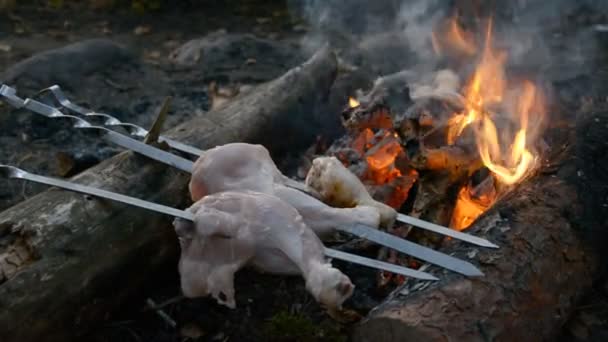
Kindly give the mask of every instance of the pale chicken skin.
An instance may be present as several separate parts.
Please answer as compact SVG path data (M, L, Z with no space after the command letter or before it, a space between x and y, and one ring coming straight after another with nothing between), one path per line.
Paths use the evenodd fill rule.
M197 201L205 196L225 191L237 191L248 190L260 192L276 196L294 207L302 216L305 222L317 235L324 237L335 231L335 227L342 225L361 224L377 228L380 224L381 215L374 205L363 205L351 208L334 208L311 196L301 191L293 189L294 187L305 188L301 183L298 187L296 182L283 175L276 166L267 149L261 145L242 143L232 143L213 148L204 152L194 164L192 176L189 185L190 194L193 201Z
M397 215L397 211L384 203L374 200L358 177L349 170L335 157L318 157L313 160L312 166L307 175L306 180L306 185L317 191L322 197L324 202L337 207L345 207L368 206L376 208L380 215L381 225L387 227L392 225L396 219Z
M206 196L187 209L194 214L195 220L191 222L180 219L174 220L174 226L180 241L181 253L179 268L182 291L186 297L198 297L210 295L220 303L231 308L235 308L234 274L240 269L248 265L268 273L277 274L302 275L306 282L306 288L321 305L332 311L340 310L344 301L352 295L354 287L349 278L331 265L324 257L324 246L317 236L304 222L297 210L277 197L253 191L224 192Z

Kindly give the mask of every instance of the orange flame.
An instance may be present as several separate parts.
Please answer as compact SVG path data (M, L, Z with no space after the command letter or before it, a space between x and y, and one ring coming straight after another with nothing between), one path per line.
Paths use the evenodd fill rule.
M360 102L354 98L353 97L349 97L348 102L350 108L355 108L360 106Z
M486 211L488 207L471 198L470 189L467 187L463 187L459 192L456 203L453 210L450 226L452 228L459 231L463 230L469 227L482 213Z
M486 32L484 46L480 61L465 91L465 110L455 115L448 121L447 140L448 144L453 144L467 126L471 125L480 157L483 163L498 182L507 185L516 184L532 172L537 165L538 157L531 148L528 142L535 142L535 130L544 118L544 105L542 95L531 81L525 81L519 85L510 85L508 94L505 69L506 53L497 52L492 49L492 20L490 20ZM465 229L494 203L498 196L493 183L483 196L473 196L474 190L469 184L460 189L454 209L450 226L458 230ZM508 127L501 126L500 132L494 120L500 115L491 111L498 107L502 119L507 119L516 129L514 134L510 134Z
M494 203L497 197L497 190L494 185L494 182L492 178L487 178L475 187L469 184L460 189L453 211L450 227L457 230L463 230L467 228L483 213Z
M443 35L439 36L437 32L431 32L431 43L434 50L437 55L442 55L444 51L460 53L469 56L473 56L477 52L477 48L474 39L473 35L463 29L458 22L457 16L454 16L448 20L446 24L441 30L444 30Z
M515 102L515 113L507 113L518 117L520 127L508 145L508 153L503 154L498 131L489 111L489 107L504 105L505 91L507 85L505 71L506 54L492 51L492 23L490 19L486 35L484 48L481 59L465 92L466 106L464 113L458 114L451 118L448 124L447 140L449 144L453 144L467 126L473 124L478 151L484 164L501 183L509 185L516 183L529 174L536 164L537 156L528 147L528 128L531 111L536 110L537 114L542 115L542 109L537 107L538 99L536 88L531 82L527 81L522 84L519 98Z

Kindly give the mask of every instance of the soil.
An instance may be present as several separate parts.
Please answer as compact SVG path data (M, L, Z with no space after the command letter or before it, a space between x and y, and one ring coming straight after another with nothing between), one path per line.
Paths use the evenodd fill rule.
M161 12L136 13L127 9L107 11L93 11L83 4L66 1L61 11L25 2L10 13L1 14L0 27L0 69L3 82L16 87L21 97L35 97L38 91L58 83L72 100L91 109L111 114L123 121L135 123L149 129L164 98L171 95L172 101L165 129L196 115L201 115L213 105L213 95L220 93L215 104L244 87L275 78L304 59L294 44L305 29L301 21L289 15L286 4L280 1L234 1L230 4L220 1L206 1L196 5L182 3L166 8ZM70 176L118 152L115 147L100 143L96 139L69 128L69 123L46 120L24 111L14 111L6 106L0 106L1 142L0 161L55 176ZM0 189L0 211L45 189L39 185L2 182ZM94 46L76 47L75 51L38 56L40 52L64 47L73 43L102 38L108 41L94 42ZM201 38L212 45L205 50L183 49L176 57L176 50L188 41ZM210 82L217 82L219 90L209 94ZM34 62L21 62L33 56ZM218 36L222 43L213 45ZM200 57L201 50L206 56Z
M173 101L165 127L170 127L195 115L202 115L222 99L208 87L213 81L232 91L272 79L303 60L308 53L295 47L311 29L302 18L294 17L288 10L288 1L238 0L210 0L196 2L180 1L161 12L135 13L129 10L93 11L85 5L66 1L61 10L25 3L9 13L0 14L0 63L1 79L16 87L21 96L35 96L38 91L55 83L60 84L74 100L96 110L111 113L122 120L150 127L164 98L172 95ZM177 324L176 328L145 303L148 297L158 304L179 296L180 292L176 270L169 269L128 303L123 310L107 318L87 339L94 341L279 341L345 341L349 328L329 319L307 293L301 279L254 274L250 271L238 272L236 280L238 309L232 310L220 306L210 299L180 299L163 306L162 310ZM74 132L67 123L50 122L22 111L14 111L0 105L0 161L47 175L70 176L118 152L115 147L103 144L84 134ZM577 110L581 98L590 97L605 104L607 89L603 87L607 52L601 52L591 64L601 66L591 74L566 60L550 69L563 110ZM99 56L90 60L84 53L68 64L63 53L46 62L62 70L48 77L38 74L27 77L10 77L20 68L16 64L41 52L94 38L109 39L121 46L88 51L124 56L120 63L102 61ZM564 340L599 340L608 335L608 288L602 280L581 311L564 330ZM363 42L353 58L367 58L373 75L400 71L409 51L388 35L382 39L400 52L389 56L374 53L382 43L376 37ZM335 262L355 281L357 292L345 305L365 314L386 295L374 292L375 272ZM341 101L359 87L370 87L370 74L355 72L339 75L328 111L338 116ZM0 181L0 211L46 189L30 183ZM607 18L583 12L570 25L591 26ZM599 198L605 195L596 185L606 181L599 174L605 169L589 170L597 179L581 192L593 188ZM608 33L596 33L600 41L608 46ZM202 38L206 40L184 45L189 40ZM214 45L218 36L222 42L221 46ZM369 256L375 256L377 251L369 250Z

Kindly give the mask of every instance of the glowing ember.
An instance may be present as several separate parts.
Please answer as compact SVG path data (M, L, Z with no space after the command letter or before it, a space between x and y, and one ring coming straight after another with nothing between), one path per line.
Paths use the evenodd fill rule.
M372 130L368 128L366 128L359 134L352 144L352 146L360 155L364 155L365 151L368 150L371 146L372 141L374 137L374 134Z
M384 184L397 177L401 176L401 172L396 168L394 164L397 157L402 151L402 148L398 140L391 133L367 152L366 159L368 165L369 177L371 179L377 184Z
M355 99L351 97L349 97L348 103L350 108L355 108L360 106L360 102Z
M414 169L400 170L396 165L397 158L406 158L397 134L392 128L393 124L387 111L383 109L376 110L370 118L369 122L373 129L368 127L361 130L351 141L350 146L358 153L359 157L365 160L365 167L359 170L358 175L367 185L371 193L386 204L394 208L399 208L407 199L409 191L418 177L417 173ZM342 160L345 165L349 164Z

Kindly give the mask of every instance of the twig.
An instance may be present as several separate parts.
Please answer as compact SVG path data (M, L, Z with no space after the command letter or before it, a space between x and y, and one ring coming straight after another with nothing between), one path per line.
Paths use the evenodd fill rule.
M112 79L105 78L104 80L106 84L120 91L127 91L134 88L134 86L128 85L122 85L111 80Z
M169 96L165 98L165 99L153 124L151 128L145 138L143 143L149 144L157 142L167 115L172 98Z
M159 304L152 306L147 307L143 312L147 311L158 310L164 308L167 306L174 304L184 299L185 298L182 294L178 296L174 297L167 300Z
M157 314L168 324L172 327L174 328L178 325L177 324L168 314L161 309L156 309ZM156 307L157 305L151 298L147 298L146 303L151 307Z

